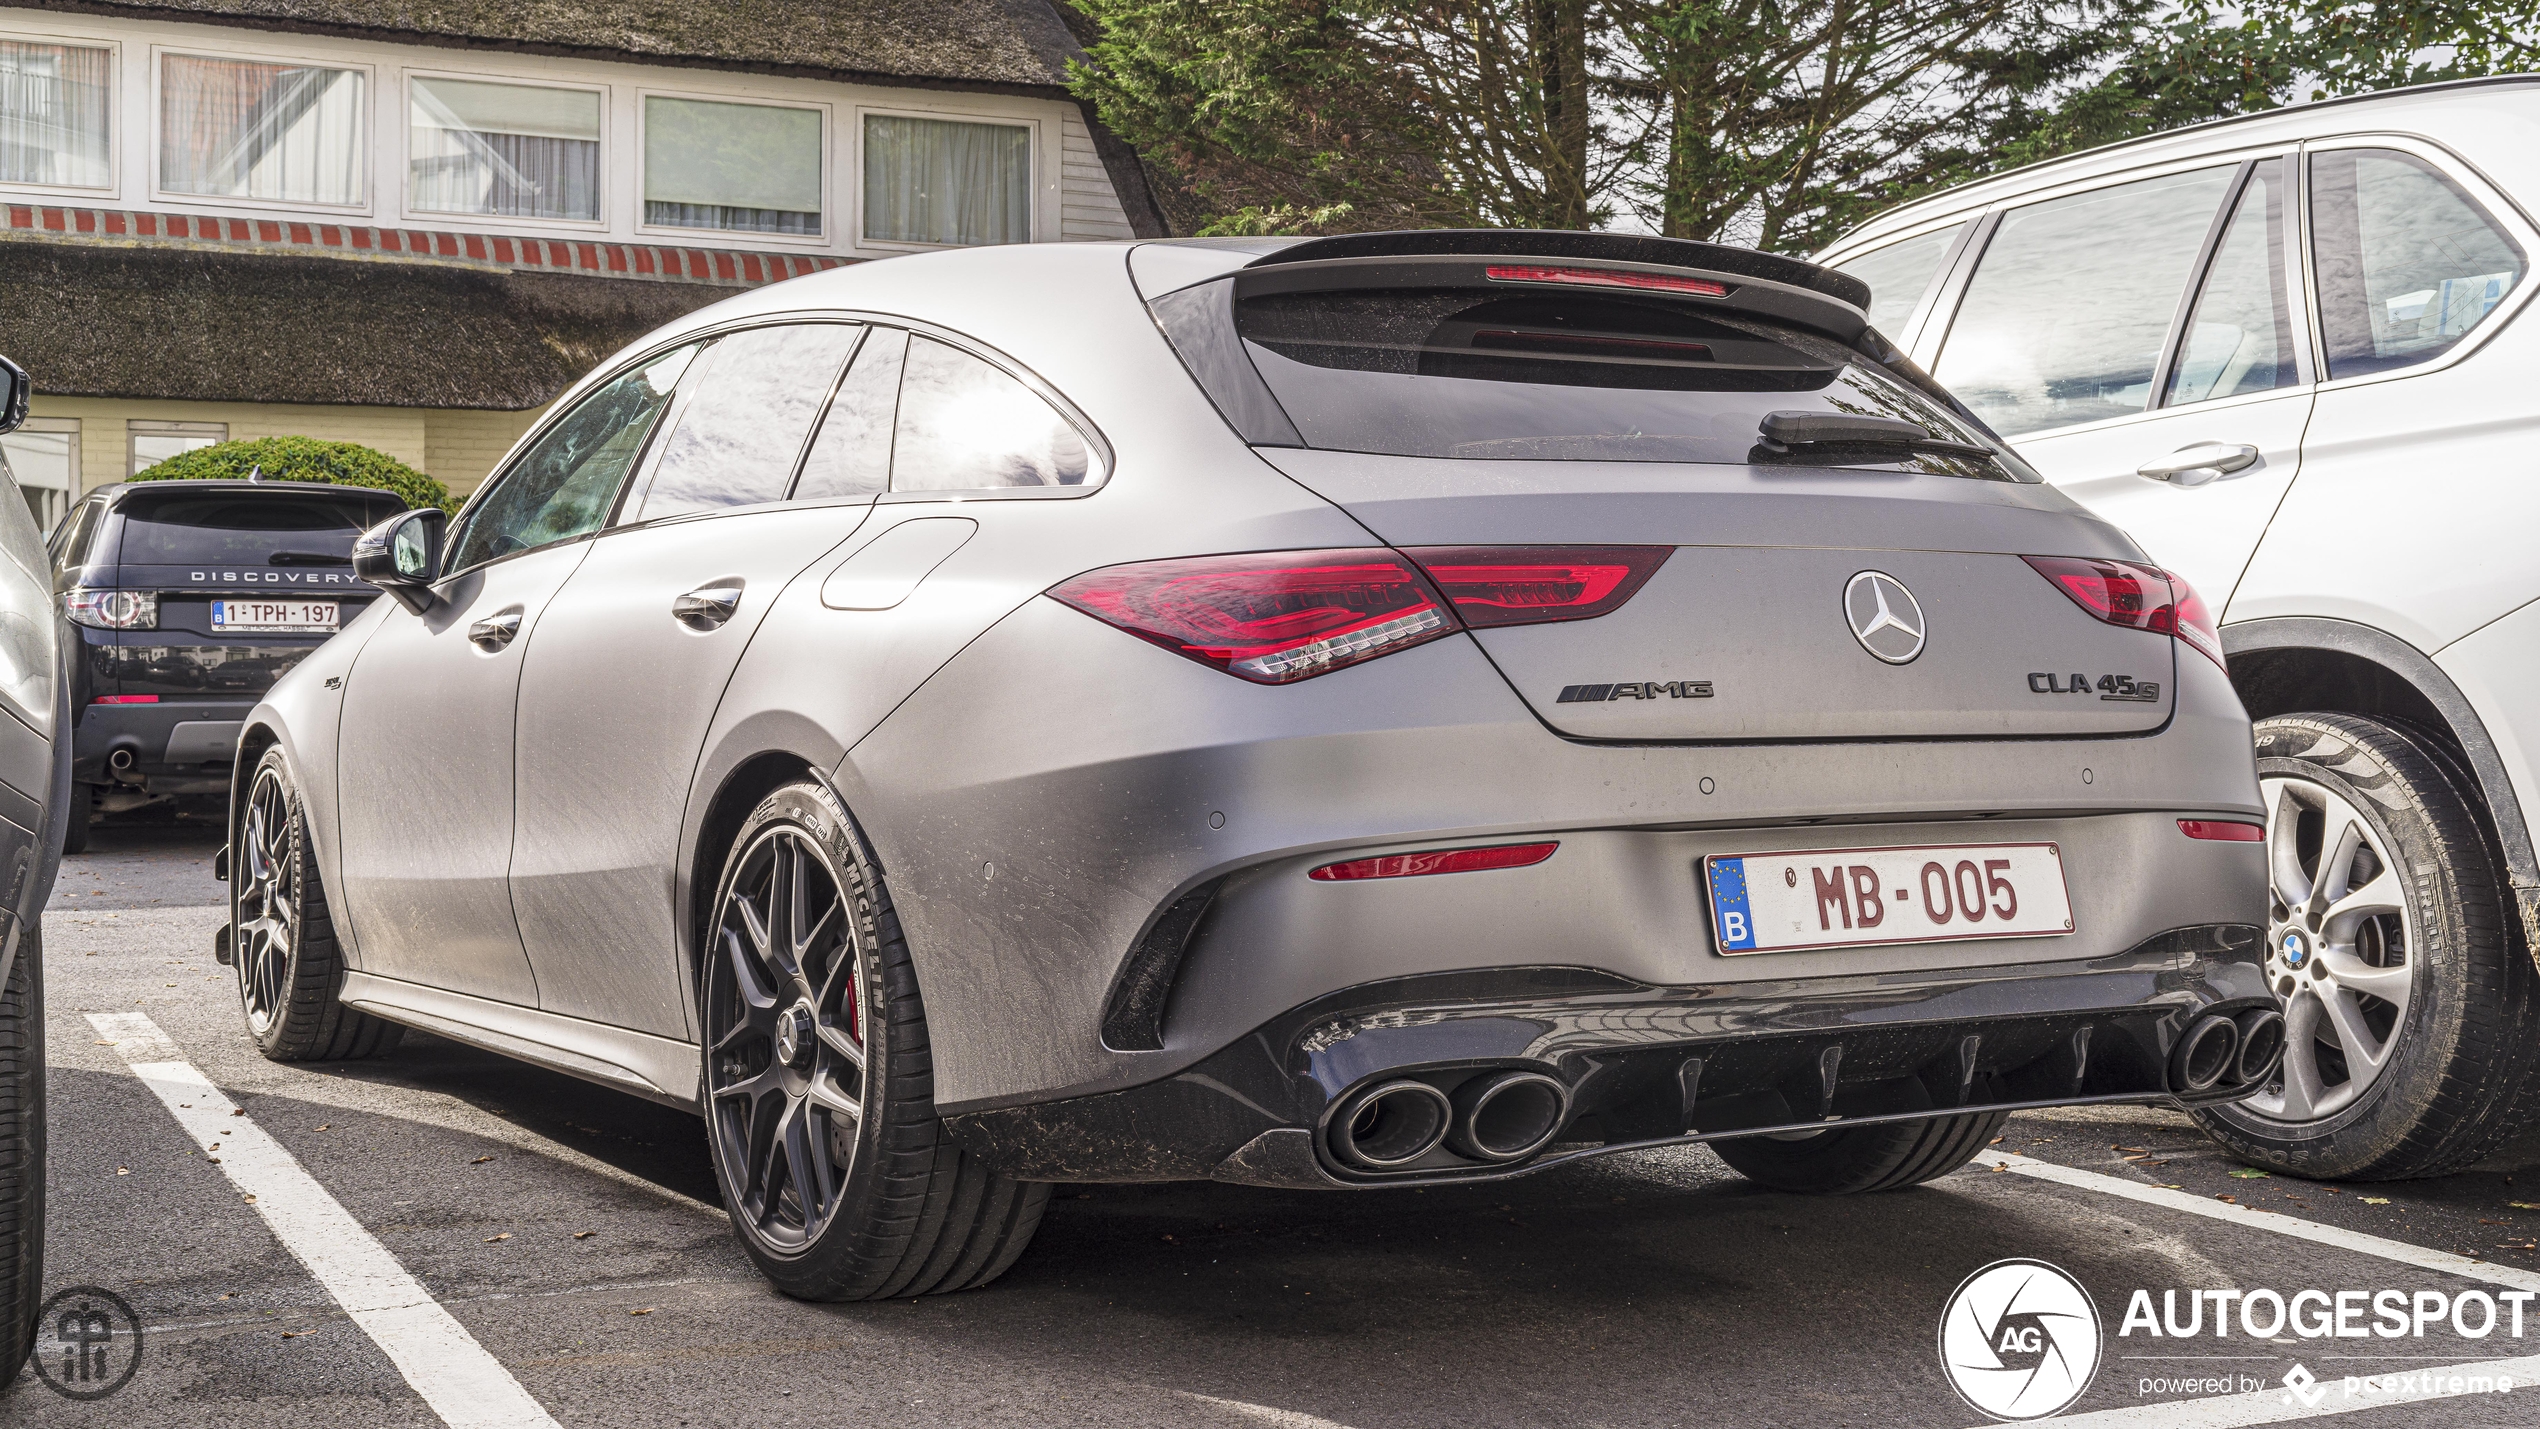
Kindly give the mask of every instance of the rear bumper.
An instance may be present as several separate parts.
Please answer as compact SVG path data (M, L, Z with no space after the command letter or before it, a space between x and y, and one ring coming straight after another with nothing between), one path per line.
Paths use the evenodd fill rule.
M91 704L80 710L73 738L73 778L92 785L116 782L109 760L118 749L129 749L134 757L131 773L157 784L163 781L208 780L225 790L241 724L255 702L251 700L165 700L152 704Z
M2180 1091L2170 1065L2179 1036L2203 1015L2269 1008L2258 926L2230 924L2170 930L2110 958L1998 968L1658 987L1575 968L1514 969L1409 979L1352 988L1287 1012L1181 1074L1128 1091L947 1117L947 1126L968 1150L1023 1179L1082 1181L1209 1179L1311 1190L1498 1180L1591 1155L1732 1136L1898 1120L1949 1112L2108 1102L2185 1104L2246 1094L2228 1081L2201 1095ZM1501 1070L1541 1071L1569 1088L1568 1110L1547 1148L1526 1161L1493 1167L1439 1154L1395 1173L1354 1169L1334 1152L1329 1121L1359 1090L1408 1076L1452 1091L1471 1077Z

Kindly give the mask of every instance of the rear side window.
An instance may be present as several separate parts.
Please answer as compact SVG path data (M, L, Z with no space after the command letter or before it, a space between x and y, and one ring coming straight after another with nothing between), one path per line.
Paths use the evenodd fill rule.
M1463 459L1742 463L1771 459L1758 451L1760 422L1769 412L1798 411L1893 417L1918 423L1945 440L1985 445L1984 438L1934 399L1833 340L1736 311L1693 311L1665 300L1439 287L1269 293L1236 299L1233 318L1247 354L1307 447ZM1965 473L1966 462L1910 458L1856 463Z
M1837 270L1868 283L1874 296L1866 312L1872 326L1892 338L1910 318L1939 271L1940 264L1967 226L1963 223L1897 242L1837 265Z
M2323 151L2310 158L2310 187L2316 268L2331 379L2391 370L2430 360L2451 348L2507 297L2527 269L2523 249L2459 186L2417 157L2392 150Z
M405 508L393 499L359 501L211 494L132 502L125 506L118 560L126 565L165 565L348 566L353 542L360 532Z
M1100 485L1106 473L1093 450L1072 423L1022 381L968 352L922 336L911 336L904 359L891 469L892 491L940 491L1015 488L1087 488Z

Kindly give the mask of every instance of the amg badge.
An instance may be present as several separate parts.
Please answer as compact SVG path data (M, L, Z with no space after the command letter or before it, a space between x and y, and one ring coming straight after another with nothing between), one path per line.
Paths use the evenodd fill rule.
M2032 672L2027 677L2029 689L2038 694L2089 694L2095 691L2102 701L2157 702L2162 687L2157 682L2141 682L2127 676L2103 675L2094 682L2087 674L2077 673L2062 676L2052 672Z
M1711 698L1714 690L1710 681L1680 681L1666 682L1627 682L1607 684L1583 684L1563 687L1556 703L1593 702L1628 699L1687 698Z

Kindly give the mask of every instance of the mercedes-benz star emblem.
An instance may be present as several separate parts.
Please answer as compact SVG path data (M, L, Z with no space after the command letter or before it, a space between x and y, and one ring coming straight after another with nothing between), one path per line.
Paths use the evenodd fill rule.
M1843 602L1848 623L1858 642L1875 658L1899 666L1913 661L1923 650L1926 638L1925 615L1916 598L1899 579L1880 571L1869 570L1854 574L1845 588Z

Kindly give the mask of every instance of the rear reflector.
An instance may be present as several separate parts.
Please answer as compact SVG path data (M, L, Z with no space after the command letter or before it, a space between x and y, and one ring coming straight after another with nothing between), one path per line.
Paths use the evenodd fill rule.
M1520 265L1491 265L1485 270L1491 281L1567 285L1668 292L1715 297L1725 296L1729 290L1725 285L1713 281L1647 272L1561 266Z
M2224 663L2218 632L2210 612L2186 580L2158 568L2132 562L2095 558L2029 556L2024 559L2088 613L2109 624L2176 636L2222 667Z
M146 695L114 695L98 696L93 699L92 704L153 704L159 702L160 696L153 694Z
M2199 840L2255 843L2264 841L2265 831L2262 825L2230 821L2194 820L2185 819L2177 821L2181 832L2189 838Z
M1557 841L1384 856L1334 863L1312 869L1308 877L1318 881L1351 881L1523 867L1541 863L1550 857L1558 847Z
M1439 638L1459 627L1412 565L1390 550L1343 549L1175 559L1106 568L1072 578L1047 592L1054 598L1124 631L1241 678L1268 685L1294 682Z
M1546 547L1414 548L1405 551L1430 576L1468 627L1485 627L1581 620L1605 615L1625 604L1674 553L1668 546L1599 547L1550 546Z

